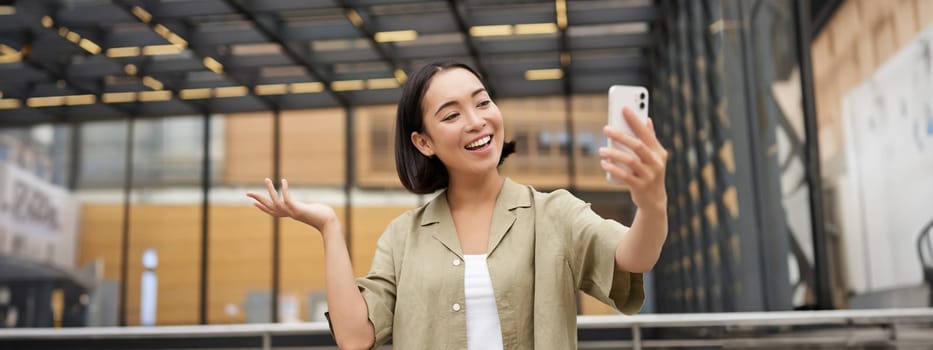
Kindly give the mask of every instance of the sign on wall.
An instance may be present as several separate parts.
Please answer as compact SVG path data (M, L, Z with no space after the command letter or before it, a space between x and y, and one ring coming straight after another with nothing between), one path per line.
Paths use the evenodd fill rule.
M933 26L930 26L883 65L868 79L843 98L843 121L845 145L846 171L840 182L841 216L850 281L854 290L860 293L915 286L922 284L921 264L917 252L917 237L923 225L933 219L933 58Z
M41 262L50 263L62 268L73 269L75 260L78 209L77 202L65 189L51 184L16 166L0 162L0 242L0 253L11 254Z

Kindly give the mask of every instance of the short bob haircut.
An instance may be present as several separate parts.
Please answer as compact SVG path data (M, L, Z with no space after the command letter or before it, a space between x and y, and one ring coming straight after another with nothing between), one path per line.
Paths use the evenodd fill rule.
M423 98L433 77L439 72L451 69L465 69L477 77L484 87L487 87L482 78L474 69L463 63L451 61L439 61L426 65L412 75L403 87L403 92L397 110L395 150L396 167L400 181L409 191L418 194L427 194L448 187L449 181L449 175L445 166L436 156L428 157L421 153L412 143L410 135L414 132L424 133L423 113L422 106ZM502 164L506 157L515 151L515 144L513 140L504 144L498 165Z

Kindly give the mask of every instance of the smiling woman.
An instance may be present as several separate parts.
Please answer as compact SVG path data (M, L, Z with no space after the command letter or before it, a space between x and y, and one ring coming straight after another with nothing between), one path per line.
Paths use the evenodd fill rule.
M504 158L515 151L513 142L506 142L502 112L490 97L480 76L468 66L454 62L438 62L423 67L407 81L397 110L395 150L397 170L402 184L411 192L422 194L441 192L424 206L407 211L390 223L378 241L368 276L354 280L342 227L335 210L323 204L292 201L285 178L279 195L270 179L265 180L269 196L248 192L257 208L272 216L292 218L320 230L324 243L326 291L332 329L340 348L376 348L391 338L398 348L535 349L576 349L577 290L584 292L628 315L638 312L644 299L642 275L656 263L667 232L666 192L663 185L667 153L658 142L652 126L635 123L635 114L626 109L624 116L634 126L635 138L606 127L603 134L638 151L634 154L621 154L605 148L599 149L602 169L628 180L633 201L639 208L631 228L593 213L589 205L564 190L544 193L506 178L498 169Z
M473 157L485 156L490 159L489 154L499 155L494 163L498 165L509 155L514 152L515 142L504 142L503 120L499 109L491 100L478 74L471 68L463 64L449 62L436 65L437 69L422 70L412 76L399 103L397 115L396 140L396 167L402 184L413 193L426 194L447 187L449 179L448 167L470 166L471 162L454 160L455 154L462 154L443 149L444 142L450 143L450 148L459 149L465 138L469 138L463 147L469 147ZM428 89L435 75L449 76L434 83L434 89ZM459 129L464 127L464 123L473 123L465 126L472 129L463 135ZM474 145L475 141L481 141L488 136L491 142ZM460 112L465 109L474 110L471 106L476 106L475 113ZM446 163L441 160L447 157L452 157Z

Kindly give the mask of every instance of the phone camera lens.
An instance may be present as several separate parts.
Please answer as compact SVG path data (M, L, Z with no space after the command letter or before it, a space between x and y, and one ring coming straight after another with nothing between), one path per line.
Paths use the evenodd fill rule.
M642 102L639 104L639 108L643 110L644 108L645 110L645 104L646 103Z
M643 100L647 97L646 96L645 93L641 93L640 95L640 99Z

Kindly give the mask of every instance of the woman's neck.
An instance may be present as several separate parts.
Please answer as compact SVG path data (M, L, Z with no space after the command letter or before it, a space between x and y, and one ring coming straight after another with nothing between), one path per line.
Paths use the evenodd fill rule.
M454 210L459 208L480 206L492 202L494 203L504 183L504 178L497 170L484 176L478 176L474 174L457 176L451 175L448 186L447 193L448 205Z

